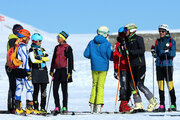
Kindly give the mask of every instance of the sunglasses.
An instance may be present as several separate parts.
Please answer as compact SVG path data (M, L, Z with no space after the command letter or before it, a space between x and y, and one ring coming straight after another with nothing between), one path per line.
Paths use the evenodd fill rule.
M42 42L42 40L38 40L37 42Z
M161 31L161 33L165 33L167 31L165 30L159 30L159 34Z

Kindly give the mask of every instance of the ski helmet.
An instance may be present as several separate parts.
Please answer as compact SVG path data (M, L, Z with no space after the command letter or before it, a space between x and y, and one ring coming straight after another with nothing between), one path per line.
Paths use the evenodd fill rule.
M14 35L18 34L18 31L24 28L19 24L15 24L13 27L12 32L13 30L13 34L16 34Z
M137 30L137 26L133 23L128 23L130 24L126 24L125 27L128 31L129 29L131 33L134 32L138 31Z
M23 29L19 30L19 32L17 34L17 35L19 38L26 37L30 38L31 35L29 31L25 29Z
M164 24L160 25L159 25L158 29L163 29L167 31L169 31L169 29L168 25Z
M103 35L101 36L107 37L109 34L109 28L105 26L102 26L97 29L97 34L99 35Z
M41 35L38 33L34 33L31 37L32 41L36 41L35 42L39 40L41 40L42 42L43 38L42 35Z

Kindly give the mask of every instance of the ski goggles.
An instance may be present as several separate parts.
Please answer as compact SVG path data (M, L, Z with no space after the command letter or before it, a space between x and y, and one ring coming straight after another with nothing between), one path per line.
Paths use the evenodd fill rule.
M160 33L165 33L167 31L163 29L161 29L160 28L159 33L162 32Z

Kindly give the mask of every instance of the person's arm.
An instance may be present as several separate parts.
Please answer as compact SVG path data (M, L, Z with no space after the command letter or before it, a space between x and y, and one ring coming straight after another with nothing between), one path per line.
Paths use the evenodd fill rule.
M84 57L89 58L90 58L91 54L90 53L90 46L91 42L90 41L84 52Z

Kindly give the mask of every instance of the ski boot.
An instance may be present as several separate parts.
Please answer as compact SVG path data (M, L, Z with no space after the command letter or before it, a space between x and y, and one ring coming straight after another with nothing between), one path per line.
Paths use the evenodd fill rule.
M144 110L143 103L141 102L137 103L135 103L135 107L134 108L129 111L133 113L140 112L144 112Z
M149 104L147 110L148 112L152 112L157 106L158 108L158 105L155 99L156 98L152 98L149 100Z
M176 106L177 105L171 105L169 109L167 110L170 111L177 111Z
M68 113L67 107L62 107L61 109L61 113L64 114Z
M127 102L128 101L121 101L120 107L119 108L119 112L129 112L131 109Z
M45 109L41 109L39 112L41 113L39 114L47 114L48 113Z
M59 107L56 107L52 112L51 110L51 114L53 114L55 116L60 113Z
M91 103L89 104L90 108L91 111L90 111L92 115L94 113L96 109L96 105Z
M103 105L99 104L101 105L97 105L96 108L96 113L100 114L101 112L101 108L102 110Z
M17 100L15 102L16 109L15 114L22 115L24 114L24 110L22 108L22 102Z
M38 110L34 110L33 107L33 102L28 100L26 102L26 114L39 114L39 111Z
M165 112L166 110L164 105L160 105L159 108L155 109L154 112Z

